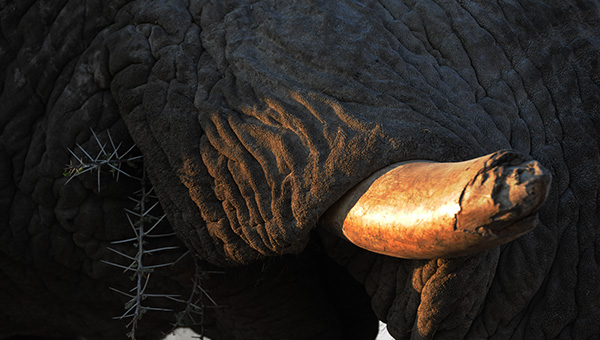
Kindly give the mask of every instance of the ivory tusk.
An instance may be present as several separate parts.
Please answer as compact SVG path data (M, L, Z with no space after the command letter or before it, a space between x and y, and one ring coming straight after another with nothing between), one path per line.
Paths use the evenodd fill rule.
M348 192L321 217L320 225L336 233L356 245L373 252L403 258L415 259L442 258L466 255L494 247L508 242L533 229L538 224L537 211L546 199L552 176L535 161L526 161L524 157L512 151L500 151L478 158L458 163L441 163L426 161L411 161L394 164L375 173Z

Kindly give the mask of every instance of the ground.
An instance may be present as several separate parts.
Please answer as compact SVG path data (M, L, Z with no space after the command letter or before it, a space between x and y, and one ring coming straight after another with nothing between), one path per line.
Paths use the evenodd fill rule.
M176 331L176 333L168 336L164 340L195 340L194 336L197 334L188 329L181 328ZM394 340L387 331L386 324L380 323L380 331L378 336L376 340Z

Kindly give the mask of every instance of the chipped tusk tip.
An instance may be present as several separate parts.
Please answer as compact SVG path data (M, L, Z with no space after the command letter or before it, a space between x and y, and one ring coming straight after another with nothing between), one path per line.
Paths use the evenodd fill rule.
M413 161L394 164L370 176L346 194L323 215L320 224L360 247L374 252L402 258L434 258L467 255L506 243L533 229L538 224L537 210L543 205L549 190L552 175L536 161L529 161L513 151L499 151L489 155L458 163L439 163L427 161Z

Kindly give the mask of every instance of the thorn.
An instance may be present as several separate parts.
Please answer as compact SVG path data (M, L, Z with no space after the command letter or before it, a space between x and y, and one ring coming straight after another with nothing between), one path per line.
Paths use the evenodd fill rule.
M101 153L106 154L105 150L99 139L94 131L90 127L90 130L94 138L101 150Z
M70 176L65 183L65 185L69 183L72 179L76 177L77 176Z
M199 285L196 286L201 290L201 292L215 305L213 306L217 306L217 304L203 288Z
M183 300L182 299L168 296L166 298L173 301L181 303L187 303L187 301Z
M131 175L110 163L107 163L108 166L117 171L118 174L122 174L130 178L136 179L140 179L136 177L132 175Z
M110 143L112 147L115 152L116 153L118 149L118 146L116 149L115 146L114 142L110 133L110 130L106 130L107 132L108 138ZM119 146L121 145L120 143Z
M147 254L151 254L157 252L165 251L170 250L179 249L179 247L175 246L166 246L168 247L164 247L148 250L144 250L144 253Z
M132 260L136 260L137 259L131 256L121 252L113 248L109 247L106 248L111 251L128 259Z
M101 186L100 173L101 169L99 166L97 169L97 177L98 193L101 191L100 186Z
M188 313L187 316L192 322L192 325L195 325L199 323L192 317L194 316Z
M116 292L124 295L128 297L133 299L134 297L133 295L129 294L117 289L113 288L114 287L110 287L108 288Z
M140 240L140 235L137 228L135 226L130 217L126 213L126 218L128 219L129 223L133 230L136 236L136 240ZM128 211L128 209L124 209L127 211Z
M131 271L138 273L136 272L140 269L136 267L137 263L138 262L133 262L127 267L122 266L126 269L122 272L124 273L130 270Z
M136 147L136 144L134 144L121 156L124 157ZM134 159L128 159L130 160L134 160L144 157L142 156L135 156Z
M131 315L125 315L114 317L111 318L114 320L121 320L127 318L134 317L134 314L129 314Z
M176 260L173 263L173 265L180 261L183 258L190 253L190 250L187 251L183 254Z
M137 304L135 304L129 308L124 314L116 318L121 319L131 317L137 315L137 313L130 315L128 314L134 309L136 309L140 306Z
M150 229L146 232L145 231L146 236L150 236L149 235L162 221L166 216L166 214L165 214L161 216Z
M144 297L156 297L165 298L176 301L178 300L179 295L171 294L143 294Z
M129 267L108 261L104 260L101 260L101 262L102 262L109 265L123 269L124 269L124 273L125 272L129 270L136 272L135 271L131 266L131 264Z
M171 312L174 310L165 308L152 307L144 306L143 309L148 310L158 311Z
M83 163L83 160L76 155L70 148L67 148L68 150L71 154L72 155L74 156L79 163Z
M108 156L109 157L101 161L101 163L106 164L111 164L109 163L113 160L111 159L117 155L115 154L117 153L113 152L109 154L108 153L104 153L103 155L104 157ZM118 161L118 158L117 159Z
M146 210L147 211L143 213L144 217L149 214L149 212L155 208L159 203L158 201L154 203L150 208Z
M77 144L76 144L79 149L92 161L94 160L89 154L81 145Z
M145 291L149 281L150 274L149 272L146 276L146 280L144 285L140 292L143 294L144 290Z
M142 214L138 213L126 208L123 209L128 213L133 215L137 217L145 217Z
M146 234L146 237L153 238L162 238L176 236L176 233L169 233L167 234L162 234L150 235Z
M135 237L127 239L122 240L114 241L112 241L111 244L118 244L130 242L136 241L138 239Z

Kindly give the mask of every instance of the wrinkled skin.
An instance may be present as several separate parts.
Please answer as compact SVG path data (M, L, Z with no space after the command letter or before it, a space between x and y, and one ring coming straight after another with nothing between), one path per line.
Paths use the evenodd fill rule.
M112 319L122 313L126 298L108 288L131 288L128 276L100 260L118 261L119 257L106 249L109 242L132 236L122 209L132 205L126 198L140 186L134 179L105 180L99 193L95 177L81 177L65 185L64 166L74 159L66 150L78 144L97 152L90 128L106 143L108 134L125 145L136 144L169 222L159 228L178 234L164 243L181 245L179 249L151 259L157 262L175 260L189 248L192 253L176 265L153 273L150 290L188 296L196 258L204 270L220 270L205 277L202 284L221 307L207 310L202 330L214 339L373 339L379 318L396 338L586 339L600 337L600 218L598 200L600 113L600 9L596 1L474 1L327 1L320 3L292 1L139 1L11 1L2 3L0 45L0 335L83 336L89 339L125 339L127 321ZM317 219L348 190L375 171L405 160L462 161L503 149L512 149L537 160L552 173L552 186L537 228L505 246L454 259L406 260L370 253L320 229ZM136 336L141 339L158 339L170 329L171 313L149 312L142 320ZM181 307L164 301L156 303L176 310Z

